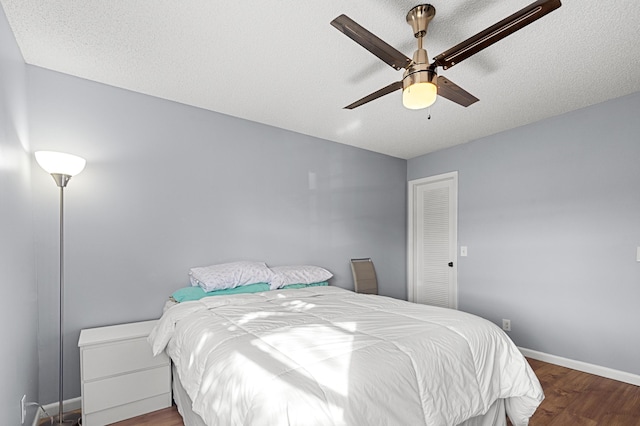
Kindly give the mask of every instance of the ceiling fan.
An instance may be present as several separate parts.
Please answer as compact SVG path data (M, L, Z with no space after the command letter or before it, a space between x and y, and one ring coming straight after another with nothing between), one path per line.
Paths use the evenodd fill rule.
M561 6L561 0L539 0L524 8L442 53L436 56L430 65L428 61L427 51L423 47L423 39L426 35L428 24L435 15L435 7L429 4L418 5L409 11L406 18L407 22L412 28L415 36L418 40L418 48L413 55L412 60L343 14L331 21L333 26L396 70L405 70L401 81L395 82L343 108L353 109L402 88L403 92L403 105L410 109L421 109L433 105L438 95L466 107L480 100L445 77L437 75L437 68L441 67L446 70L533 22Z

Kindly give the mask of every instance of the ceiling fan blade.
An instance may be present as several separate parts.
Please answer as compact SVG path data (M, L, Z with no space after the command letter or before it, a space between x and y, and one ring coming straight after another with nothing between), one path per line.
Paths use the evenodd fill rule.
M331 21L331 25L333 26L376 56L389 65L398 70L408 67L412 60L407 57L396 49L385 42L345 15L343 14Z
M402 88L402 81L398 81L393 83L355 102L343 108L344 109L353 109L388 94L393 92L401 88Z
M561 0L539 0L479 33L462 42L434 58L434 65L448 69L471 56L522 28L547 14L561 6Z
M437 85L438 95L443 97L462 106L467 107L480 100L474 96L443 76L438 76Z

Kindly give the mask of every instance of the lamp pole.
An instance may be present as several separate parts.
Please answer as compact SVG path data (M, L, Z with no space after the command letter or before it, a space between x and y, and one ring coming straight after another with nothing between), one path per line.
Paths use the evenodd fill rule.
M64 238L64 189L71 176L60 174L51 174L60 188L59 225L60 232L59 241L59 252L60 256L59 263L59 304L60 308L59 315L59 394L58 421L56 425L73 424L73 422L65 422L63 415L63 380L64 328Z

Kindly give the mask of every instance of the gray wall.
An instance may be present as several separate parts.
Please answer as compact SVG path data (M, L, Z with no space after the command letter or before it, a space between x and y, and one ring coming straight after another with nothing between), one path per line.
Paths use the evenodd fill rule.
M499 323L503 317L512 320L511 337L519 346L640 375L640 263L636 261L636 248L640 244L640 93L631 95L408 161L408 180L459 170L459 244L468 246L469 257L459 259L459 304L461 309L481 315Z
M381 293L405 299L406 161L167 101L29 66L29 112L32 149L55 149L86 157L87 169L71 180L65 192L66 210L67 319L65 373L68 385L64 398L79 396L79 358L76 344L80 329L84 328L160 317L162 305L173 290L188 285L187 274L189 267L242 259L265 261L271 265L311 263L324 266L336 274L331 284L352 289L350 257L373 257L377 269ZM57 222L58 192L51 177L37 167L33 169L40 324L40 353L55 352L57 309L48 302L55 299L57 268ZM55 400L57 364L49 357L40 357L40 395L43 402Z
M20 425L20 398L26 394L28 402L36 400L38 395L38 380L36 276L34 269L34 238L32 215L30 172L31 164L28 149L25 65L3 11L0 6L0 286L3 297L0 313L0 323L3 329L0 355L0 425ZM35 409L28 409L29 421L33 418Z

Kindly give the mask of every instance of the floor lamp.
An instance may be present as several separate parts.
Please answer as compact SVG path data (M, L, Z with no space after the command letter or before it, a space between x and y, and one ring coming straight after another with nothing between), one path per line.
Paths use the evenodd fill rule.
M77 420L70 420L64 421L63 412L63 341L64 293L64 189L71 177L79 173L84 169L86 162L83 158L68 154L49 151L37 151L35 155L36 160L41 167L46 171L51 174L57 185L60 189L60 206L59 219L60 223L59 252L60 257L59 270L59 301L60 305L59 320L59 413L55 425L62 425L77 424Z

